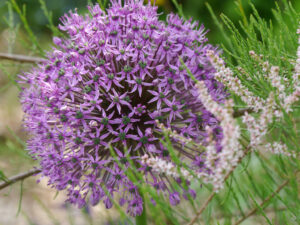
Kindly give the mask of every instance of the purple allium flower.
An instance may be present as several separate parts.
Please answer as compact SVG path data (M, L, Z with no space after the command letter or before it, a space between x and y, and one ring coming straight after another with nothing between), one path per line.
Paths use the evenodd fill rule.
M159 120L165 127L170 128L178 133L199 143L205 142L207 135L204 128L210 126L217 145L222 137L217 120L201 105L195 85L180 61L181 59L198 80L204 80L214 100L221 102L226 96L223 85L215 80L213 75L214 71L206 55L206 50L216 50L206 42L204 27L190 21L185 21L173 14L168 15L166 22L158 20L157 8L149 4L144 6L142 0L126 0L124 4L118 0L113 0L106 13L97 5L89 7L90 15L79 16L76 11L64 16L59 28L67 34L67 38L53 38L55 46L48 55L46 61L21 78L26 85L21 94L21 100L25 114L24 123L31 136L28 146L32 155L39 160L43 176L49 177L49 184L59 190L67 189L68 193L68 201L82 207L88 203L95 205L102 200L107 208L114 206L111 199L117 196L121 205L127 206L127 212L133 216L140 215L143 209L142 199L136 186L131 182L110 153L108 147L110 143L120 161L127 169L128 165L127 156L133 160L139 170L145 173L145 180L159 192L164 193L173 205L179 204L181 196L187 199L187 195L194 197L196 193L192 189L184 190L181 179L173 180L182 188L182 192L174 191L170 178L152 173L150 168L142 163L140 159L145 154L171 160L167 149L158 141L164 137L154 121ZM184 161L203 171L202 151L185 147L179 140L173 139L174 148L179 151Z

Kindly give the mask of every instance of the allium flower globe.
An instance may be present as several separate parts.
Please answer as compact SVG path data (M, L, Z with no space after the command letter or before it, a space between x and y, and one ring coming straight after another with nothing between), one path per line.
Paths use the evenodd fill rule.
M220 103L226 96L223 85L216 81L213 75L214 71L206 55L206 50L215 50L206 41L204 28L190 21L185 21L173 14L168 14L166 22L159 21L156 7L149 4L144 6L142 0L128 0L123 4L119 1L113 0L106 13L97 5L89 7L90 15L79 16L76 11L65 15L59 28L67 34L66 38L54 38L55 47L48 54L44 62L30 72L21 76L24 87L20 97L25 115L24 124L31 136L27 144L31 154L40 161L41 174L49 179L49 184L59 190L67 189L68 201L82 207L86 204L96 205L99 201L103 201L107 209L113 205L110 197L114 198L127 208L127 212L133 216L141 214L143 201L137 188L129 179L111 154L109 144L118 156L118 161L128 169L128 158L132 159L141 172L145 174L145 181L154 187L157 191L166 195L172 205L179 204L182 195L185 199L188 194L195 197L195 191L183 188L182 179L175 179L151 172L151 167L143 164L141 159L145 155L159 158L172 162L167 148L161 144L159 139L164 139L161 130L157 125L156 120L181 135L198 143L204 143L207 136L205 127L210 126L217 146L222 138L222 131L216 119L201 104L195 84L189 77L184 65L192 72L197 79L204 81L213 99ZM183 160L192 168L199 171L205 170L204 155L200 150L187 146L179 140L172 138L173 146L179 152ZM174 191L171 179L178 183L183 191Z

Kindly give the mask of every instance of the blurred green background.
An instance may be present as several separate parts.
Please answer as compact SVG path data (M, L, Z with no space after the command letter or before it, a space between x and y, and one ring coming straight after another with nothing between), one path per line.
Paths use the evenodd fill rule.
M275 8L276 1L281 8L282 6L282 0L277 1L271 0L250 0L252 1L244 0L178 0L177 2L182 5L184 13L187 18L192 18L199 21L204 24L206 28L210 30L208 34L210 42L217 43L223 42L219 38L218 32L215 26L208 10L205 4L209 3L217 16L223 13L229 17L236 25L240 19L240 8L237 6L240 2L243 6L243 11L247 17L251 12L250 2L256 7L261 16L267 20L274 18L270 9ZM16 2L21 6L25 4L26 8L28 22L35 34L39 36L45 35L49 37L51 33L48 27L48 21L41 8L39 0L17 0ZM54 25L59 25L59 18L65 13L76 8L82 13L86 11L86 7L87 3L96 3L96 0L46 0L46 5L49 11L51 11ZM176 8L172 0L156 0L156 3L159 7L159 12L165 12L160 16L164 20L165 15L171 11L176 12ZM2 18L8 18L8 13L6 0L0 0L0 13L1 17L0 22L0 29L4 29L7 25L5 20ZM296 0L292 0L290 1L296 10L300 10L300 1ZM14 16L17 22L20 20L16 12Z
M65 197L61 193L54 201L55 191L49 188L45 179L37 185L36 178L29 178L21 188L20 183L13 186L0 192L0 225L21 224L50 224L117 224L118 217L114 210L103 210L104 207L100 204L92 209L87 208L83 210L76 209L64 203ZM5 171L5 176L11 176L21 171L25 171L37 164L27 154L24 150L25 146L24 140L26 136L21 128L22 112L18 99L18 90L14 83L17 74L23 71L30 69L31 65L25 64L16 64L6 61L0 61L0 171ZM199 21L209 30L208 36L209 42L218 45L225 44L220 31L214 23L205 3L208 2L217 16L222 13L226 15L237 25L242 18L240 14L245 14L248 19L251 12L251 7L248 0L177 0L182 5L184 14L188 18L192 18ZM0 52L30 55L34 54L30 49L29 40L20 19L19 15L14 11L9 12L7 0L0 0ZM47 49L51 48L52 33L48 25L48 21L43 12L39 0L15 0L19 6L26 5L26 16L29 25L37 37L41 45ZM86 6L89 3L94 3L97 1L75 0L45 0L46 5L48 10L52 12L52 19L55 26L59 24L59 18L70 10L77 8L80 14L87 11ZM253 0L252 2L262 17L268 21L272 20L275 27L277 26L272 13L272 9L276 7L276 1L272 0ZM160 19L164 19L167 13L172 12L176 12L176 8L172 0L157 0L156 3L159 7L159 11L163 13ZM300 0L292 0L291 2L295 9L300 13ZM282 1L277 1L279 9L283 5ZM251 220L248 224L258 224ZM16 217L16 212L20 212L18 217Z

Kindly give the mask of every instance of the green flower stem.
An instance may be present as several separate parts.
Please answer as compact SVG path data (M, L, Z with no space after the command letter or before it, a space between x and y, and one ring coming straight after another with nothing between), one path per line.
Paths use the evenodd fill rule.
M140 193L139 193L142 198L143 202L143 211L141 215L137 216L136 217L136 225L147 225L147 219L146 210L145 199L142 192L140 190Z

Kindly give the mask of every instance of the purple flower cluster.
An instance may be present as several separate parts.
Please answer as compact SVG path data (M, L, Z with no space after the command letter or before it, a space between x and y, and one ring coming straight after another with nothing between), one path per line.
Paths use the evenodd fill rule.
M145 154L171 160L167 148L160 143L159 139L164 139L161 131L156 124L156 120L180 134L202 144L207 136L204 127L210 126L217 144L222 138L222 133L216 119L201 104L195 84L190 78L181 61L181 59L198 80L204 80L214 100L221 102L226 96L223 85L212 78L214 71L206 55L206 50L215 50L212 46L206 43L204 28L190 21L184 21L174 14L168 15L166 22L158 20L157 8L149 4L144 6L142 0L125 0L124 4L116 0L112 0L110 8L105 12L97 5L89 8L89 15L81 16L75 11L65 15L59 28L67 34L67 38L54 38L55 47L44 62L30 72L23 75L21 82L26 83L21 94L21 100L25 114L25 126L31 135L28 146L32 155L39 160L43 175L49 178L49 184L60 190L66 189L68 193L68 201L81 207L88 203L95 205L102 200L107 208L112 208L111 198L118 198L120 205L125 205L129 214L133 216L141 214L143 201L136 187L129 179L111 154L109 147L111 145L117 156L119 162L129 168L128 158L132 159L140 171L144 172L146 182L169 198L172 205L179 204L181 196L196 195L192 189L185 190L180 179L175 180L183 192L175 190L169 177L152 173L150 168L142 163L140 159ZM204 167L200 151L186 146L174 138L173 143L175 149L179 151L184 160L200 170Z

